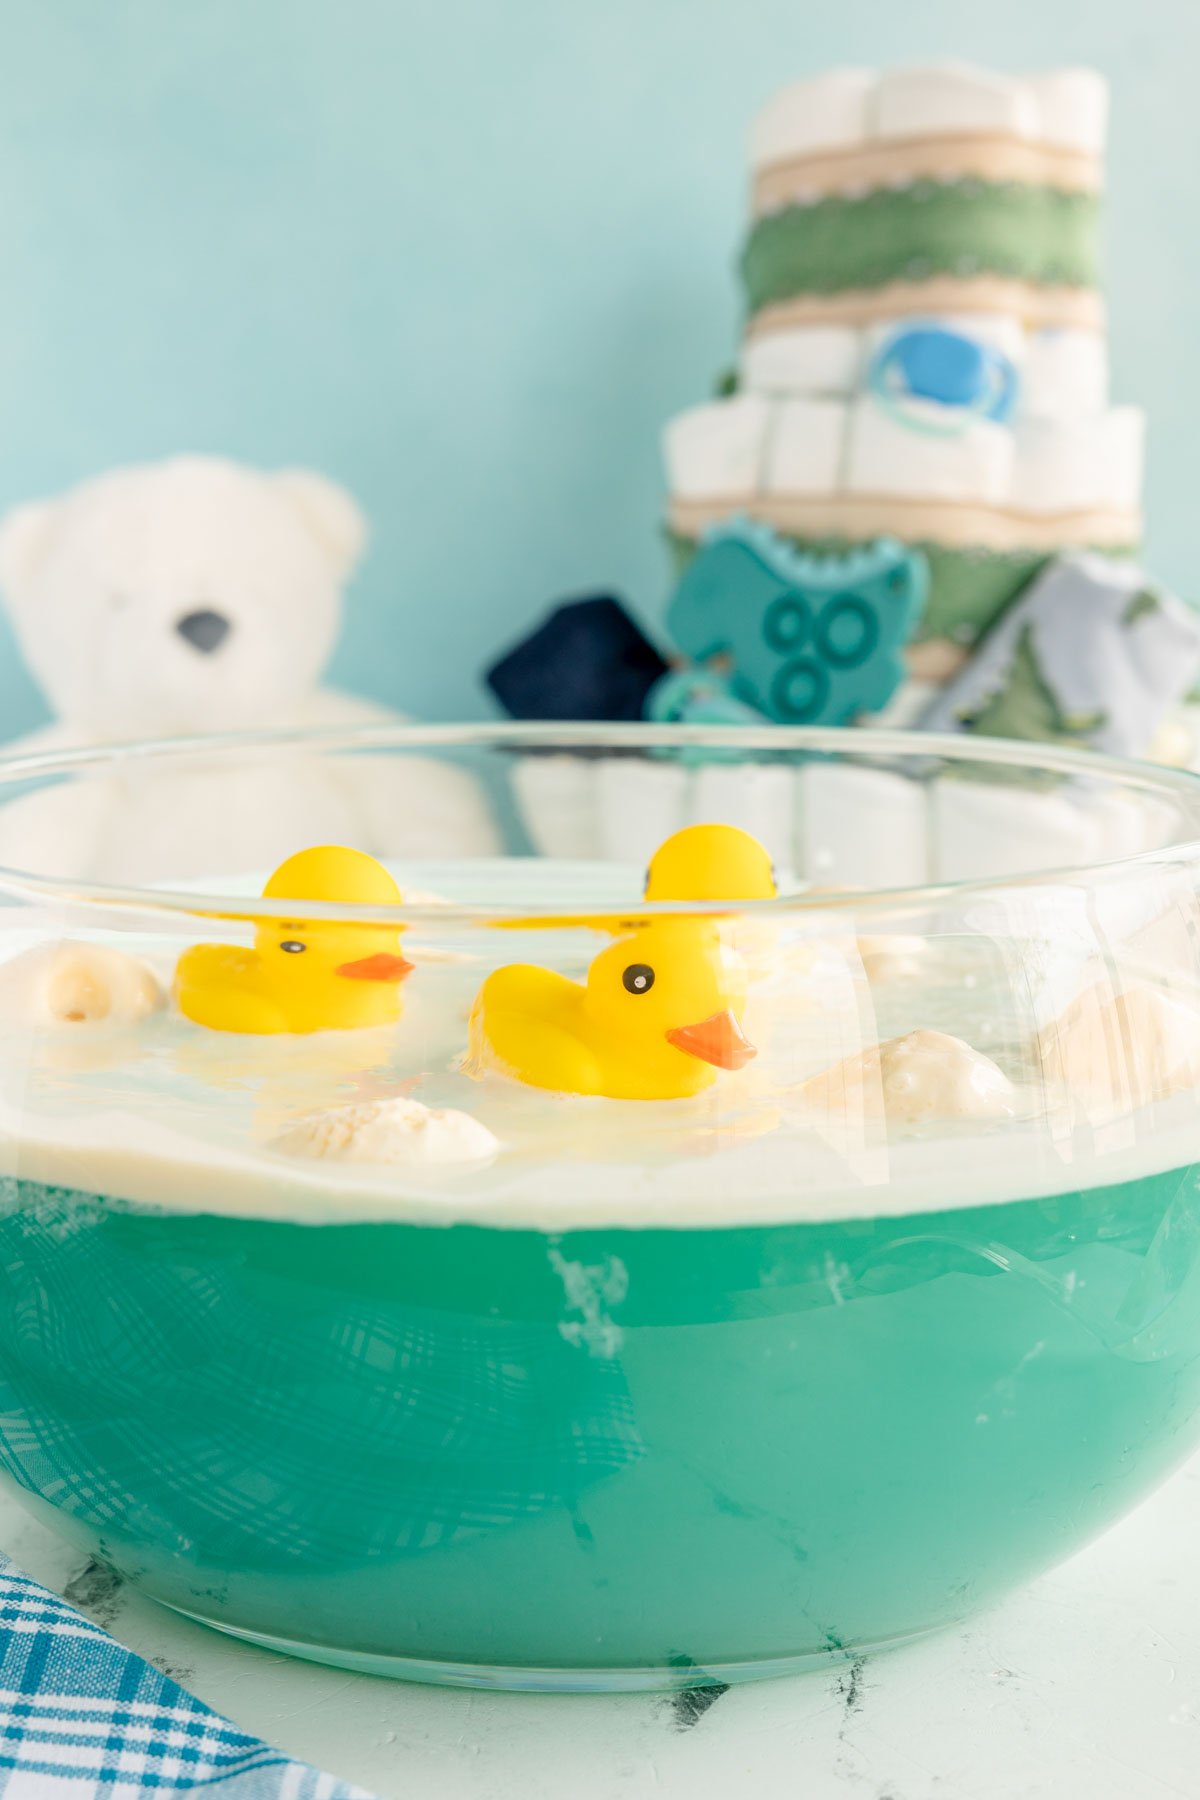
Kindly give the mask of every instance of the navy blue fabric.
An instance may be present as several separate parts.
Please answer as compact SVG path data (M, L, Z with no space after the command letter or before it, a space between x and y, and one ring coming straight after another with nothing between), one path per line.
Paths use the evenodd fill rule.
M539 628L509 652L487 672L486 680L503 707L515 718L525 720L590 721L637 721L643 718L648 694L669 666L620 602L611 595L595 595L560 605Z

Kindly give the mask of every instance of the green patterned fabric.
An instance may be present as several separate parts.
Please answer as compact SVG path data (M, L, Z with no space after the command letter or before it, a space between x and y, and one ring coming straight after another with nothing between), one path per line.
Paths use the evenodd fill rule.
M861 197L831 196L810 205L793 205L755 221L740 261L750 312L801 295L876 288L897 280L921 280L936 276L1002 275L1041 284L1092 288L1098 284L1098 203L1095 196L1015 183L990 184L972 178L951 184L926 179L898 189L879 189Z
M1032 625L1024 625L1004 685L975 710L963 715L963 722L978 735L1089 747L1089 735L1105 722L1103 713L1073 719L1063 714L1055 694L1042 673L1034 645Z
M953 548L925 542L912 544L926 556L929 567L929 597L911 641L948 638L968 649L974 646L1050 560L1053 553L1027 550L1009 552L982 548ZM787 542L806 552L842 554L856 545L844 537L806 537L784 534ZM696 550L696 541L667 530L675 579L681 575ZM1136 545L1125 549L1104 548L1100 553L1110 557L1136 554Z

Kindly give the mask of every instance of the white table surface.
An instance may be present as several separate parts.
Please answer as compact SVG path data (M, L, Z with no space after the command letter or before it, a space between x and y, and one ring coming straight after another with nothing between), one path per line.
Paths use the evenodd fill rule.
M153 1607L61 1543L6 1497L0 1499L0 1544L25 1571L51 1587L241 1726L390 1800L797 1800L1165 1800L1200 1800L1200 1461L1198 1457L1128 1519L1071 1562L961 1628L903 1650L805 1676L697 1696L547 1697L430 1689L322 1669L240 1645Z

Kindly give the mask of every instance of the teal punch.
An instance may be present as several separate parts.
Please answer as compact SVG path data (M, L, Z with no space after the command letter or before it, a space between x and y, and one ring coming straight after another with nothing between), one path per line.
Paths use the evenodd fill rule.
M1128 1509L1194 1446L1200 1426L1200 1179L1186 1167L1115 1185L979 1208L964 1165L960 1205L899 1217L694 1228L537 1231L383 1221L320 1226L285 1223L289 1177L280 1175L278 1220L173 1213L25 1183L0 1182L0 1481L82 1552L104 1559L152 1598L219 1627L376 1671L519 1685L671 1685L680 1666L734 1680L908 1637L959 1618L1072 1552ZM611 1342L588 1330L601 1294Z
M709 533L683 576L668 609L667 626L677 646L699 661L724 653L732 658L731 684L737 696L783 724L843 724L859 713L881 710L905 676L901 649L913 632L926 597L929 571L922 555L886 538L843 555L800 553L763 524L737 518Z

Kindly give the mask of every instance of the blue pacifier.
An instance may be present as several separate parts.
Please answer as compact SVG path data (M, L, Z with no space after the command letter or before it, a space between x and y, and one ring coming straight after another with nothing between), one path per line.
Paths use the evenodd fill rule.
M873 357L867 373L867 387L883 411L910 430L934 436L958 436L979 418L1003 424L1010 420L1019 396L1019 374L1012 360L996 347L943 325L923 324L904 327L885 341ZM945 422L935 422L911 410L911 400L931 400L955 416Z

